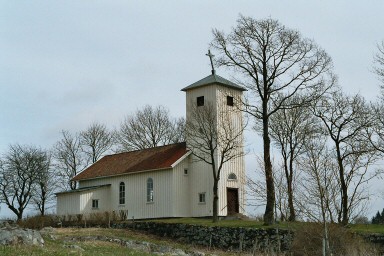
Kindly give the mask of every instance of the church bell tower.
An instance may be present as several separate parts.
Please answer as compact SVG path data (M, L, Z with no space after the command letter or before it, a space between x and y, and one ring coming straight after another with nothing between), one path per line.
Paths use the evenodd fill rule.
M221 129L225 122L230 122L234 129L243 129L243 119L242 112L237 104L241 104L243 93L246 89L216 74L212 60L213 55L208 51L212 68L211 75L207 76L200 80L182 89L186 94L186 118L188 123L193 113L191 111L196 111L199 107L210 106L210 111L214 111L215 116L219 116L223 113L230 118L226 119L216 118L216 129ZM220 216L232 215L238 213L245 214L245 189L244 185L245 179L245 171L244 156L239 156L224 164L221 172L218 191L219 199L218 208ZM194 216L212 216L213 182L212 166L202 161L199 161L195 156L191 155L190 166L190 194L191 208ZM238 141L243 145L243 137L241 136ZM219 159L219 155L215 155L216 163ZM187 138L187 147L189 146ZM203 203L202 197L205 199Z

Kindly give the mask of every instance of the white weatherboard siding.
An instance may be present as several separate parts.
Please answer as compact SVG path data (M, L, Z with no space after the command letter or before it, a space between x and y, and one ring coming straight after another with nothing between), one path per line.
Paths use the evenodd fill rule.
M109 187L104 187L94 190L88 191L81 193L80 200L80 212L84 214L98 213L102 213L110 210L110 202L109 197L110 199L111 188ZM92 208L92 200L98 200L98 208Z
M57 195L57 215L66 215L79 214L80 212L80 197L78 193L65 193L67 194L63 194Z
M190 193L191 215L195 217L212 216L213 189L213 176L211 166L206 163L202 161L197 161L196 157L192 156L191 165L190 184L194 184L190 188L191 193ZM206 203L199 203L199 193L205 193L205 197Z
M221 178L219 182L220 186L219 187L219 215L226 216L227 214L227 188L237 188L239 195L239 213L245 214L245 182L244 163L243 158L239 158L232 161L226 163L222 169ZM237 176L237 180L228 180L228 174L233 173Z
M191 207L189 198L190 194L190 183L191 179L192 171L189 164L191 155L189 156L185 158L179 163L174 167L173 172L172 179L173 186L172 190L173 201L172 205L173 217L191 217ZM188 174L184 174L185 168L188 172Z
M204 86L197 88L188 90L186 93L186 115L187 121L190 116L190 111L193 111L194 109L193 105L197 104L196 103L197 97L204 96L204 103L205 105L210 104L212 104L216 111L216 86Z
M212 169L211 165L199 160L193 155L191 158L191 165L190 184L194 184L190 188L190 193L191 215L195 217L212 216L213 188L213 178ZM216 98L217 94L216 90L216 86L210 85L212 86L204 86L188 90L186 93L186 116L187 120L189 119L191 114L190 111L193 111L196 104L197 97L204 96L204 105L212 104L215 112L216 112ZM205 203L199 203L199 193L205 193ZM187 142L187 148L188 146L188 140Z
M245 215L245 168L244 157L238 157L224 164L222 169L219 190L219 215L225 216L228 214L227 209L227 188L237 188L239 196L239 212ZM241 91L222 86L218 86L216 91L217 93L216 99L217 97L218 110L220 110L225 118L221 119L219 118L217 129L221 129L223 125L219 122L231 122L235 132L236 133L240 132L243 127L243 117L242 113L238 107L242 100L242 93ZM238 142L241 146L234 153L238 155L243 153L243 136L240 136ZM235 106L227 106L227 96L233 97ZM237 176L237 180L228 180L228 174L233 173Z
M109 199L110 195L110 186L105 186L107 187L94 188L82 191L78 191L63 193L57 195L57 214L60 215L87 214L99 212L109 211L110 207ZM92 199L98 200L98 208L92 208Z
M218 118L217 123L217 129L221 129L223 122L232 122L235 132L241 131L243 127L243 119L242 112L235 106L227 106L227 96L234 97L234 104L239 104L242 100L242 91L219 85L209 85L191 89L186 92L186 113L187 121L190 116L193 109L193 104L196 104L197 97L204 96L205 104L214 104L214 110ZM190 187L192 208L191 212L193 216L212 216L213 186L213 176L211 166L201 161L197 162L197 159L193 156L191 166L194 175L191 175L190 184L194 184ZM227 209L227 188L237 188L239 196L239 212L245 214L245 168L244 157L239 157L224 164L221 172L219 184L219 190L218 215L225 216L228 214ZM206 204L198 204L198 193L206 192ZM237 180L228 180L228 174L233 173L237 176ZM239 143L243 146L243 137L239 137ZM215 159L217 164L219 159L216 154ZM238 153L243 151L241 146ZM188 140L187 145L188 148Z
M167 170L162 170L143 172L111 177L100 178L91 180L81 181L79 183L81 187L95 186L98 185L111 184L110 197L110 209L114 211L124 210L128 210L128 218L142 219L147 218L157 218L173 216L172 208L172 202L173 198L172 191L173 186L172 181L172 169L165 169ZM148 177L153 179L154 198L154 202L147 202L147 181ZM119 188L120 182L125 182L125 205L119 205Z

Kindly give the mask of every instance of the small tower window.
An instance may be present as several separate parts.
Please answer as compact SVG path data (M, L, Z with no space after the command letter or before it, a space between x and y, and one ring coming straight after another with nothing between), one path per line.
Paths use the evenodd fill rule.
M197 106L204 106L204 96L200 96L198 97L197 98Z
M184 169L184 175L188 175L188 169Z
M228 176L228 180L237 180L237 177L235 173L230 173Z
M233 106L234 104L233 97L229 96L227 96L227 105L229 106Z

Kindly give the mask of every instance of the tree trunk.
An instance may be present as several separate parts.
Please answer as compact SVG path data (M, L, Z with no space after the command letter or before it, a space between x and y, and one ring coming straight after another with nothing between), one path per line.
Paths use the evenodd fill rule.
M23 212L20 208L19 211L16 213L17 217L17 222L21 221L22 220Z
M267 198L266 207L264 215L264 225L270 225L274 223L274 218L275 196L274 181L273 176L272 165L270 157L270 141L268 129L268 125L267 106L266 101L263 105L263 109L265 109L263 117L263 133L264 155L264 162L266 181L266 190Z
M342 158L340 152L340 148L338 143L336 143L337 157L339 168L339 173L340 183L342 195L341 211L342 215L341 222L343 225L347 225L349 220L348 219L348 192L347 187L344 176L344 170Z
M22 219L23 211L21 207L17 208L19 209L16 208L7 201L6 204L11 211L17 216L17 221L21 220Z
M218 193L218 184L219 180L215 178L214 178L213 195L214 195L213 200L213 214L212 221L214 222L218 222L218 198L219 200Z
M293 201L293 162L292 149L291 151L291 155L289 161L289 170L287 167L286 172L287 180L288 200L288 204L290 215L288 219L288 221L295 221L296 219L295 211Z
M43 195L41 205L41 216L44 216L45 214L45 201L46 203L45 193L43 193Z

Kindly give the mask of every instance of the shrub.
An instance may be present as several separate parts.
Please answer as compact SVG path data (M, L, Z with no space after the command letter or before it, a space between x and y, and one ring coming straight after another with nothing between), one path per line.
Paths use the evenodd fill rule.
M38 215L36 216L31 216L19 221L18 224L20 227L32 229L41 229L45 227L58 227L58 226L61 221L59 217L55 215L48 215L42 216Z
M356 224L370 224L370 223L369 219L365 216L359 216L353 221L355 225Z
M377 255L376 247L364 241L360 236L353 234L347 229L335 224L328 224L328 233L330 250L333 255ZM323 243L323 224L312 223L312 224L309 223L303 226L295 232L295 234L291 249L294 256L314 255L312 256L322 255Z

